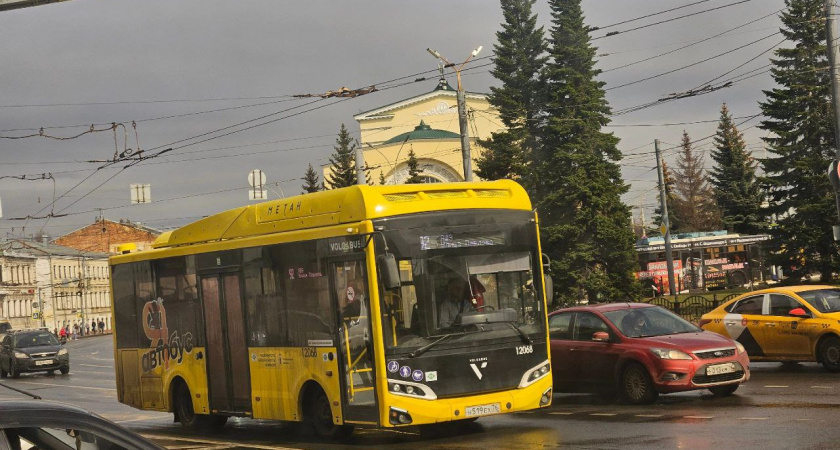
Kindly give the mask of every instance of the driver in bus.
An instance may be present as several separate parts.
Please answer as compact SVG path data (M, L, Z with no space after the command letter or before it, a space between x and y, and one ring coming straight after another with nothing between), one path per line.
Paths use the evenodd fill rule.
M465 293L469 291L466 284L463 279L455 277L449 280L448 285L448 294L446 299L440 304L438 312L438 318L439 328L445 328L450 327L459 314L472 310L471 301Z

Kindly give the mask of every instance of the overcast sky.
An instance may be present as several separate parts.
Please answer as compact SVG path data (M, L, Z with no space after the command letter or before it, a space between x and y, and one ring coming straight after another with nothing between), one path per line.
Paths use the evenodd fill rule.
M160 228L179 226L209 214L247 204L247 174L253 169L262 168L277 195L298 195L306 164L325 165L342 122L358 137L354 114L432 90L436 83L436 61L424 50L430 46L452 61L463 61L476 46L485 46L478 58L491 56L502 18L498 2L488 0L366 1L71 0L63 3L0 12L0 137L16 137L40 133L65 138L120 122L116 141L111 129L64 140L46 138L0 139L0 177L51 173L55 180L0 179L0 237L42 232L55 237L91 223L101 214L111 220L127 219ZM770 15L726 34L655 59L601 74L614 112L699 87L735 68L716 82L742 74L758 75L717 91L613 117L611 131L621 138L619 147L626 155L622 173L633 188L624 200L632 206L646 205L648 220L657 198L652 142L658 137L664 150L679 143L684 128L694 140L714 134L721 104L726 101L733 116L746 118L758 113L763 90L775 85L765 70L773 47L781 41L778 17L770 14L784 7L783 0L755 0L674 21L595 40L599 55L598 67L604 71L664 53ZM733 3L739 0L586 0L583 5L588 25L604 26L696 2L694 6L592 32L594 37ZM149 153L171 147L174 151L123 170L124 163L96 171L102 163L85 162L113 158L115 152L139 148ZM489 73L489 58L477 60L462 76L466 91L487 92L496 82ZM373 85L385 90L353 99L296 99L289 96ZM151 183L153 204L129 205L129 184ZM765 156L755 118L741 126L755 156ZM680 68L729 51L723 56L637 84L621 85ZM541 24L549 28L550 14L545 0L535 6ZM39 217L51 212L68 216L53 219L9 220L28 216ZM694 121L712 122L673 126L659 125ZM696 145L707 152L710 138ZM674 161L677 150L669 150L665 157ZM426 71L427 81L412 82Z

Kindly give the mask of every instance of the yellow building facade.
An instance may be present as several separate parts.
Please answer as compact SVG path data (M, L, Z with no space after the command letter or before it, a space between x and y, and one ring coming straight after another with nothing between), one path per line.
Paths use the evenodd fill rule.
M402 184L409 177L407 164L409 153L412 149L422 171L420 175L425 182L449 182L464 181L464 176L456 91L442 78L433 91L355 115L360 128L360 142L366 165L371 169L369 175L372 182L379 185L380 174L387 184ZM475 172L477 159L484 149L478 145L477 140L490 138L492 132L497 132L504 129L497 110L490 105L485 94L467 92L465 96L467 109L472 167ZM331 169L327 164L323 169L324 179L328 179Z

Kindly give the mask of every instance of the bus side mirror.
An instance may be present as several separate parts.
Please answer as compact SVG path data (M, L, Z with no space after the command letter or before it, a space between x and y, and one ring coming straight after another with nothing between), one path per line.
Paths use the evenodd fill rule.
M377 255L377 263L382 279L382 281L386 289L394 289L400 287L401 283L399 273L399 269L394 254L388 253Z

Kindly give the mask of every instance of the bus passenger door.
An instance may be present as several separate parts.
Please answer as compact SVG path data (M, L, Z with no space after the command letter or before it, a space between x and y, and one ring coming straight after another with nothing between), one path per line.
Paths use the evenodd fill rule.
M245 332L245 320L240 285L240 276L234 272L202 276L201 281L206 339L206 361L210 407L213 412L251 412L249 363Z
M341 381L345 420L351 422L378 423L378 413L376 402L373 349L371 338L371 323L370 304L364 258L331 263L331 284L339 322L339 363L342 370Z

